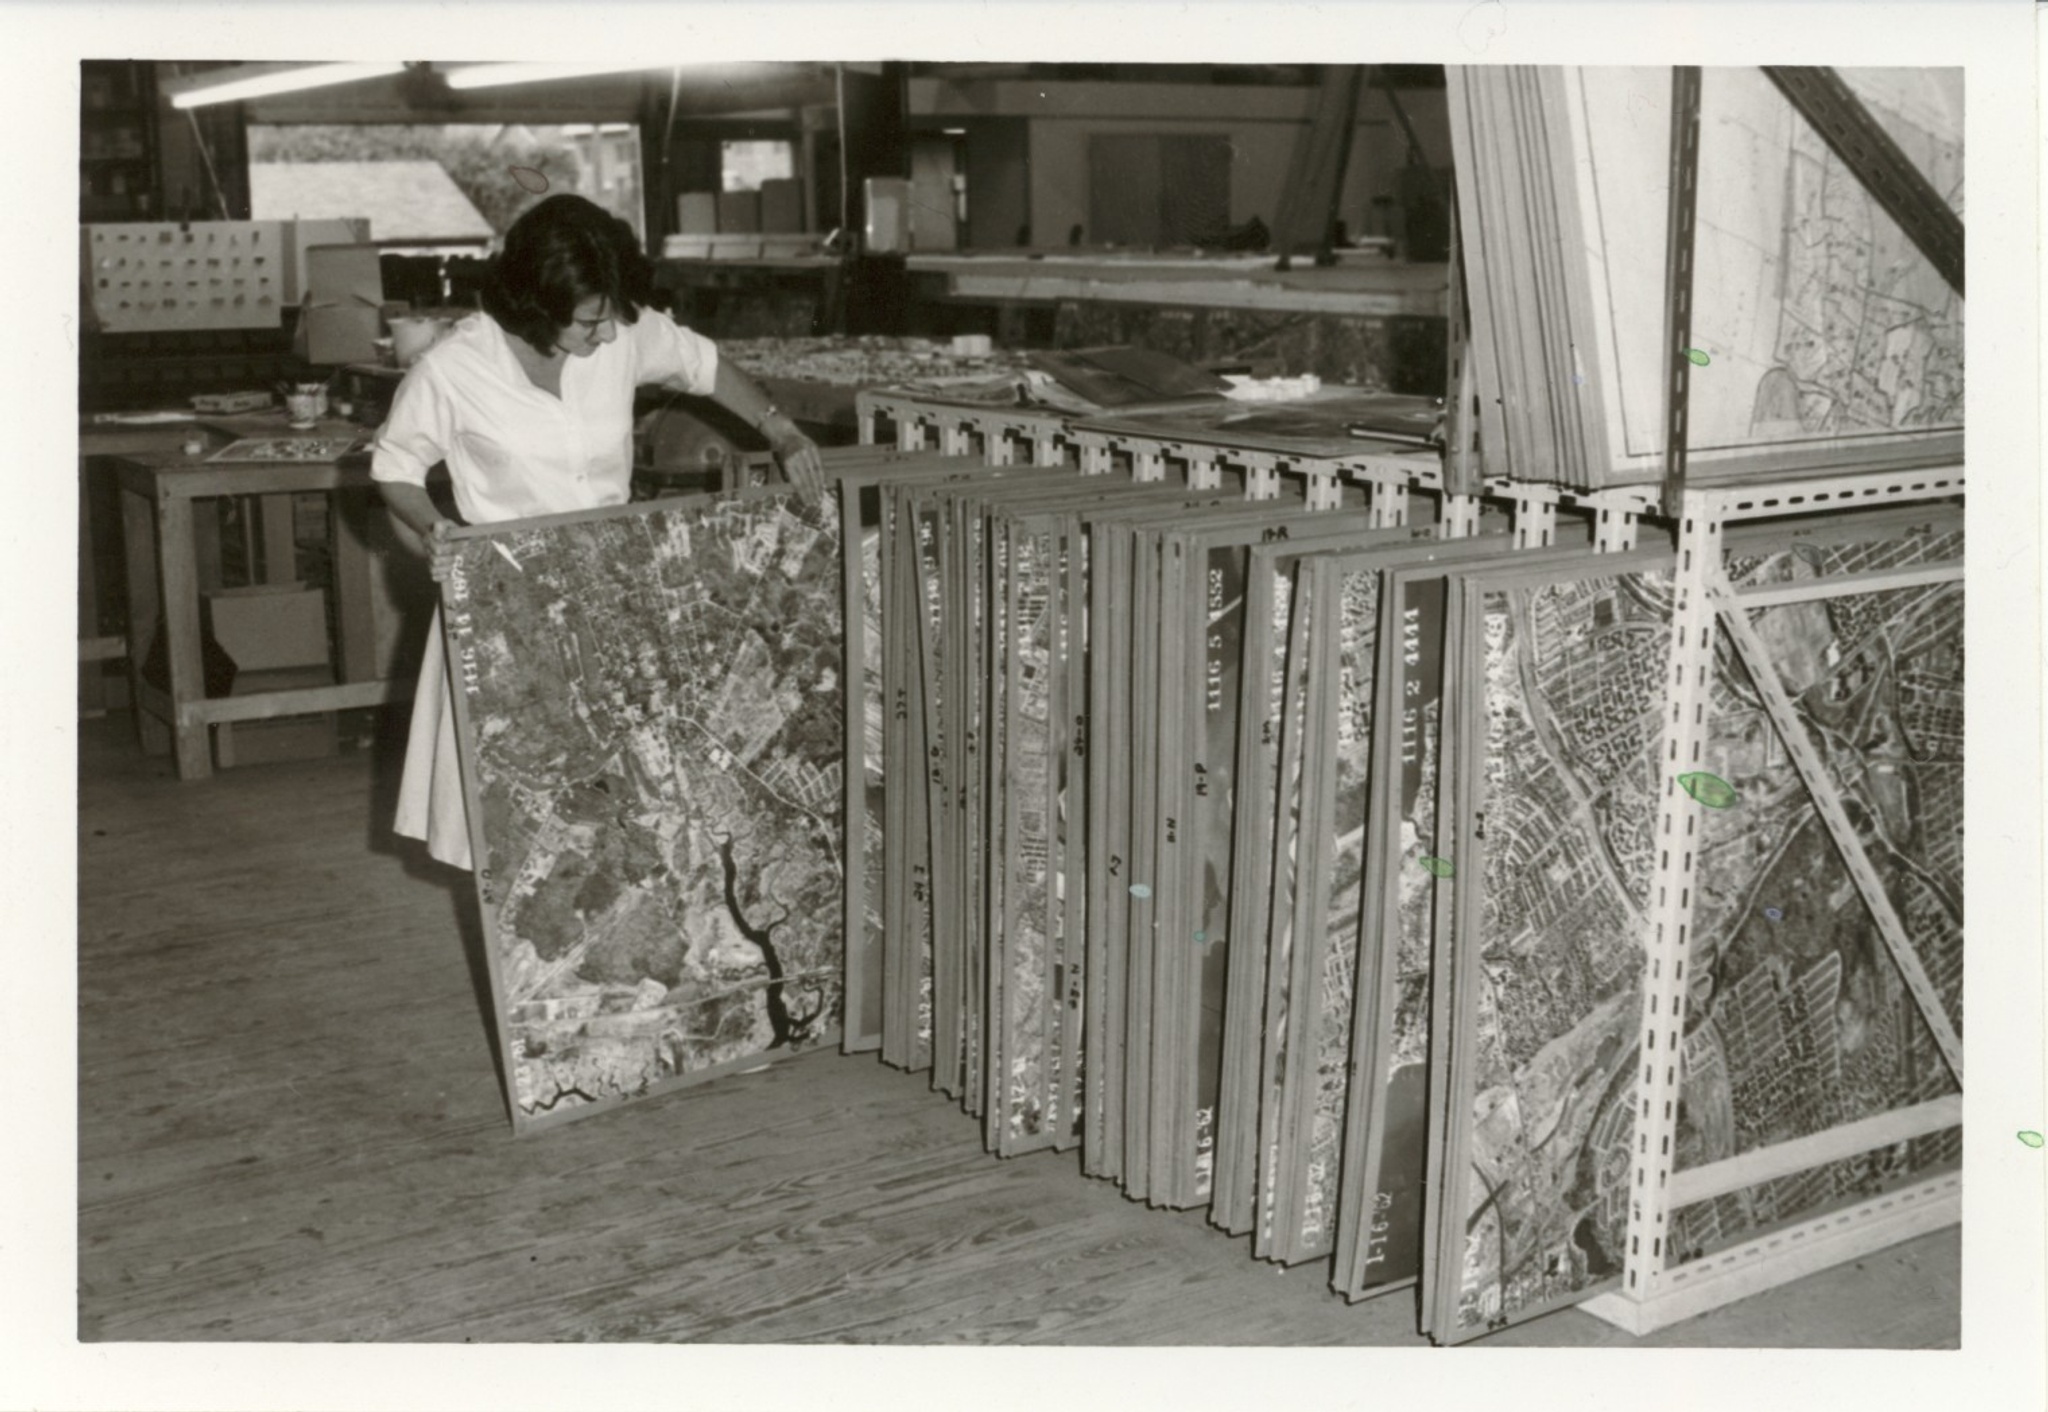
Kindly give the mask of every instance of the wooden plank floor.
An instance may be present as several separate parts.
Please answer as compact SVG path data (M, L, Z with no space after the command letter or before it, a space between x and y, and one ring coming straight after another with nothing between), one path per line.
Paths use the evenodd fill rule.
M1190 1214L1156 1213L1081 1175L1072 1153L999 1161L982 1153L975 1125L925 1086L864 1056L813 1055L516 1141L506 1121L490 1036L479 923L467 879L397 845L386 829L397 771L393 737L325 761L250 767L185 785L135 749L127 716L80 723L78 1334L83 1341L611 1341L1154 1345L1420 1344L1406 1294L1352 1307L1328 1292L1323 1264L1280 1272ZM1576 1310L1553 1315L1493 1339L1498 1344L1956 1348L1959 1335L1959 1240L1947 1230L1637 1341Z

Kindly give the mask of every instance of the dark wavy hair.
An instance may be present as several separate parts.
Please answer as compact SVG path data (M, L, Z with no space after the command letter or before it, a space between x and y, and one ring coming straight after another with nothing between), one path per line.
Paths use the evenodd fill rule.
M541 353L551 353L579 303L595 294L605 297L618 321L631 325L652 300L653 270L628 223L581 196L565 193L547 197L522 214L507 231L501 253L492 265L481 293L482 308L508 332L520 336Z

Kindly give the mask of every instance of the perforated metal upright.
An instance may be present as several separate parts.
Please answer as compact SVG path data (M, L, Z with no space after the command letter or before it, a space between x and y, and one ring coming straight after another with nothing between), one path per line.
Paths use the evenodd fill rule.
M1268 500L1277 498L1279 493L1279 470L1277 458L1270 456L1256 456L1247 458L1244 469L1246 498L1253 500Z
M892 428L897 449L908 452L926 451L934 443L946 455L973 455L978 441L983 459L992 466L1017 465L1028 449L1031 464L1058 464L1069 459L1068 418L1060 413L1006 405L973 406L932 400L912 393L880 389L864 389L855 396L860 444L875 445L879 434L878 420L886 419Z
M1150 436L1118 430L1078 427L1070 432L1083 471L1108 472L1119 454L1129 459L1133 480L1164 481L1169 463L1184 465L1186 484L1193 490L1220 490L1225 468L1236 470L1243 477L1245 499L1270 500L1279 494L1279 476L1284 472L1304 477L1306 503L1312 510L1336 509L1341 503L1339 463L1325 459L1218 444L1194 439Z
M1339 461L1344 476L1366 487L1369 522L1374 528L1401 528L1408 524L1408 502L1411 491L1424 490L1441 494L1445 485L1444 457L1436 452L1405 452L1363 453Z
M1561 499L1558 487L1545 483L1523 482L1504 482L1494 487L1496 494L1512 502L1511 534L1516 549L1537 549L1551 547L1555 542L1557 510Z
M1639 1335L1960 1219L1960 1178L1951 1172L1799 1222L1711 1255L1679 1262L1670 1243L1670 1216L1681 1207L1960 1123L1960 1099L1927 1102L1693 1169L1674 1170L1695 881L1703 807L1679 784L1679 776L1702 768L1715 641L1722 614L1743 614L1762 600L1734 595L1727 589L1722 560L1724 527L1735 520L1956 497L1964 492L1962 466L1915 471L1846 474L1761 486L1690 488L1680 491L1672 632L1666 684L1664 771L1646 937L1640 1034L1643 1066L1637 1085L1626 1248L1621 1288L1583 1302L1585 1310Z

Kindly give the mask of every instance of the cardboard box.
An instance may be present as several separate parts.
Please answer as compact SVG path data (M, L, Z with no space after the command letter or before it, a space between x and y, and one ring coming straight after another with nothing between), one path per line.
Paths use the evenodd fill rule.
M684 235L708 235L716 233L718 226L718 192L685 192L678 197L678 233Z
M330 366L374 362L378 356L376 342L380 335L380 311L374 308L312 307L303 311L294 344L294 353L308 364Z
M795 178L775 178L764 180L760 189L760 230L766 234L795 234L805 231L802 182Z
M215 749L216 767L224 770L242 766L329 757L338 752L338 734L335 713L329 713L220 724L215 727Z
M304 297L294 343L295 354L307 362L320 365L375 362L384 301L378 250L373 244L311 245L304 251Z
M333 711L236 722L224 722L214 726L214 751L217 768L225 769L257 764L328 757L337 753L337 715ZM333 672L325 666L243 673L237 680L234 695L242 696L266 692L333 685Z
M718 193L718 234L758 234L761 230L761 197L759 191L730 191Z
M325 593L320 589L293 583L256 585L218 590L206 595L207 620L214 638L238 667L238 683L247 673L328 665L331 659Z
M384 301L379 250L375 245L363 243L308 245L303 253L302 271L304 292L316 302L349 302L380 309Z
M370 221L367 217L333 219L304 219L286 223L283 242L285 295L288 303L297 305L301 303L309 288L308 249L315 246L359 246L371 241Z

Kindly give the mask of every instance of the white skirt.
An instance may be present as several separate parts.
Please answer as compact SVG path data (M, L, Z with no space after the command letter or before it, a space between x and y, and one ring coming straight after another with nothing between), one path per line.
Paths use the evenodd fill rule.
M455 735L455 716L446 664L447 654L439 606L435 607L418 675L394 828L399 835L424 841L432 858L465 870L472 867L466 803Z

